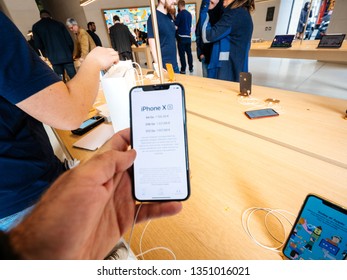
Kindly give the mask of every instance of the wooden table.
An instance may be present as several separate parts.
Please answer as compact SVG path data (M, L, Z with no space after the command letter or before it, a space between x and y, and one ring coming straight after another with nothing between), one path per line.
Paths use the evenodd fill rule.
M301 41L294 41L291 48L270 48L271 45L271 41L267 41L252 43L249 55L255 57L267 57L282 58L305 59L318 60L322 61L337 62L347 63L347 41L345 40L342 45L340 49L326 48L321 48L317 49L318 44L320 40L305 40Z
M138 47L134 46L132 46L132 50L135 61L141 65L139 55L139 53L144 53L146 59L147 67L147 68L152 69L153 69L153 61L149 46L145 44L142 44L142 45Z
M256 120L248 120L243 112L252 106L245 104L238 95L239 84L191 76L177 75L176 80L184 85L186 93L189 151L191 174L191 197L183 205L183 211L176 216L152 221L144 234L142 245L143 251L159 246L169 247L179 259L281 259L279 254L259 247L246 234L241 223L242 213L249 207L264 207L285 209L296 215L307 193L317 193L343 205L347 205L347 150L344 139L347 134L347 120L342 119L347 106L347 101L312 95L254 86L253 95L259 102L256 108L265 104L260 102L269 97L280 99L279 117ZM279 245L266 234L262 216L260 212L251 221L250 225L256 239L270 246ZM72 153L79 157L88 158L94 153L71 148L72 143L77 140L68 132L59 131L60 135ZM139 244L145 224L135 226L131 247L135 254L140 253ZM171 259L172 255L162 250L157 250L145 255L145 259ZM271 228L282 240L285 236L279 225L274 223ZM125 241L130 237L126 234Z

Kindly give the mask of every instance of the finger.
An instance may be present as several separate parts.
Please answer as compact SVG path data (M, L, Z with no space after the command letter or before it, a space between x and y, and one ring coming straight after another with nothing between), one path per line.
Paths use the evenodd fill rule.
M130 144L130 129L128 128L123 130L122 130L113 135L99 150L99 153L104 152L108 150L112 150L125 151L127 150Z
M163 217L170 216L174 215L180 212L182 208L182 203L180 202L161 202L163 203L143 204L142 205L140 211L137 218L136 223L138 223L151 219ZM137 208L140 206L138 205L135 207Z
M104 184L108 181L113 178L116 173L124 172L126 170L132 165L134 161L137 153L133 150L123 152L112 150L102 153L95 156L85 163L78 170L79 172L83 172L83 175L86 181L90 183Z

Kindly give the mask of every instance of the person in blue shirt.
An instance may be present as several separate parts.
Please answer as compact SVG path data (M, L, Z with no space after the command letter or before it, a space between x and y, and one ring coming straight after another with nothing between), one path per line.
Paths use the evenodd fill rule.
M176 28L173 20L170 13L174 10L174 6L175 0L159 0L159 2L156 11L157 21L158 25L158 29L160 40L160 47L162 59L163 68L166 69L166 63L172 64L175 73L179 73L179 69L177 61L177 57L176 40L175 36L176 32ZM152 15L150 15L147 21L147 31L148 41L154 62L158 64L157 58L157 54L155 44L154 33L152 23Z
M200 14L200 20L201 36L204 43L213 43L213 45L210 62L208 68L208 77L218 79L237 82L239 81L240 72L248 72L248 60L249 52L253 30L253 22L250 14L255 8L254 0L225 0L223 4L225 8L221 18L213 27L209 21L208 8L211 0L203 0L201 5Z
M22 218L37 201L55 179L66 169L54 153L42 123L58 129L69 130L76 129L86 119L98 92L99 84L100 70L108 68L119 60L118 53L112 49L98 47L88 55L78 73L69 81L65 84L57 74L34 52L18 29L4 14L0 11L0 50L0 153L0 230L7 230Z
M192 16L190 12L185 9L185 0L179 0L177 5L179 11L175 20L175 24L177 27L177 44L181 67L180 72L181 74L185 74L187 65L185 56L187 55L188 64L189 68L189 72L192 73L193 71L193 62L191 46L191 36Z

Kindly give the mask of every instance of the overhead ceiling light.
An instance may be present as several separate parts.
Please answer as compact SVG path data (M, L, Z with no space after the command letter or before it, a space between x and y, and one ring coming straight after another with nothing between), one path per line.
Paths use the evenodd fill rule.
M96 0L80 0L80 6L85 6L95 1Z

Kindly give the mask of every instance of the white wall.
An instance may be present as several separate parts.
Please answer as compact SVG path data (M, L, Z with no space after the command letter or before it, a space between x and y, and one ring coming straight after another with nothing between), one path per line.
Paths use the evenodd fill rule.
M0 4L1 8L5 13L15 24L24 36L28 39L27 34L29 29L31 31L33 23L39 20L39 11L37 6L35 0L0 0Z
M300 14L304 4L305 3L309 0L295 0L294 2L292 15L290 23L289 28L288 34L296 34L296 32L300 16Z
M280 8L281 0L271 0L273 1L268 1L257 3L255 3L255 11L253 14L253 23L254 27L253 34L252 38L260 38L266 40L272 40L276 32L276 27ZM268 7L275 7L274 17L273 21L266 21L266 16Z

